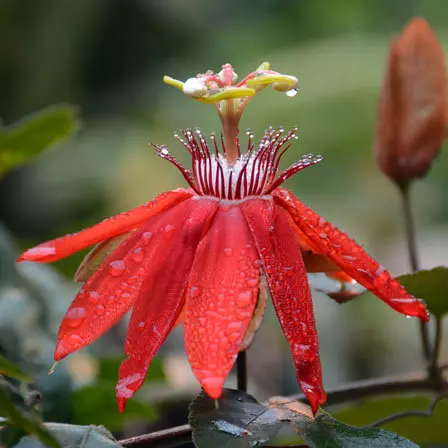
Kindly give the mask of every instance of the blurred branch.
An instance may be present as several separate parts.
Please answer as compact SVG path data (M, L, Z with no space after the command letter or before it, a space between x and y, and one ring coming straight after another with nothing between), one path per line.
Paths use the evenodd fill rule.
M407 182L399 185L403 207L403 212L407 242L410 265L413 272L417 272L419 268L415 227L410 198L410 191L411 183ZM429 336L428 324L421 321L419 323L424 359L429 363L431 359L431 350Z
M436 395L432 400L427 410L415 411L409 411L399 412L388 416L378 420L368 425L372 427L377 427L396 420L409 417L432 417L438 402L442 400L443 398L447 398L447 392Z
M117 443L124 447L144 447L148 446L155 447L166 447L175 446L178 444L191 441L191 428L189 424L183 425L155 432L122 440Z
M340 404L369 397L374 395L418 391L433 391L440 392L438 396L443 397L448 395L448 383L436 381L432 377L428 377L425 371L405 375L352 382L335 389L327 393L327 404L330 405ZM159 431L144 435L122 440L119 443L124 447L172 447L184 442L191 440L191 427L188 424ZM305 398L303 394L298 394L290 397L292 401L300 400ZM447 369L448 365L442 365L439 369ZM433 410L440 398L431 406ZM420 412L429 412L427 411L417 411Z

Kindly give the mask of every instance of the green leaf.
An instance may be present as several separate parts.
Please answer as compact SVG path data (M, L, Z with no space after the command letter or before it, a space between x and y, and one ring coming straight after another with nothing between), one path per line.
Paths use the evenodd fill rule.
M135 397L127 402L126 412L122 413L118 411L115 399L115 381L100 380L96 383L73 392L71 399L72 407L72 422L77 424L84 425L88 424L105 425L112 431L121 430L126 422L133 421L143 421L147 423L155 420L157 414L153 406L140 401Z
M117 448L122 447L115 440L108 430L103 427L91 425L87 426L81 426L59 423L48 423L44 425L49 431L59 442L63 448ZM44 448L46 446L28 437L23 437L14 448Z
M260 446L272 438L280 428L281 424L277 419L274 411L258 403L252 396L240 391L224 389L219 400L213 400L202 391L189 405L189 422L193 430L193 441L197 447L221 447L244 448L249 446L254 447Z
M28 376L22 372L21 371L16 365L9 361L1 355L0 356L0 375L8 376L8 377L17 379L25 381L29 381L30 380Z
M13 390L8 388L6 384L2 382L0 385L0 415L7 419L8 426L14 427L34 436L46 446L52 448L59 448L60 446L57 440L46 429L37 418L32 409L26 410L23 406L19 406L14 403L13 394L17 399L17 395Z
M418 448L418 445L394 433L382 429L365 427L361 428L347 425L335 419L327 413L323 413L314 420L310 420L302 416L293 421L293 426L299 434L307 443L311 448L368 448Z
M398 279L403 286L413 295L416 297L424 299L430 312L437 317L441 317L447 313L448 313L448 267L438 267L431 270L423 270L416 273L399 276Z
M47 148L70 136L78 127L77 108L69 105L61 105L51 107L29 116L21 120L6 128L0 128L0 177L13 168L21 165L35 157Z
M335 412L334 416L345 423L359 426L368 424L392 414L409 411L424 411L428 409L432 398L430 394L420 394L411 396L396 396L376 398L365 400L362 404L356 405L352 404L348 407ZM437 444L446 444L448 440L447 424L448 418L448 400L442 400L437 405L431 417L405 417L389 423L381 427L395 432L405 437L414 441L420 445Z

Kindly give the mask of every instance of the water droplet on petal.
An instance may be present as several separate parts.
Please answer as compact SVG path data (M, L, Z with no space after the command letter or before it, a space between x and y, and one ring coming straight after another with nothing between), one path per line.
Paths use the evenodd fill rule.
M117 260L109 263L109 271L110 275L117 277L122 275L124 272L126 268L125 262L122 260Z
M199 288L195 286L193 286L192 288L191 286L190 293L190 297L193 298L198 297L199 295Z
M88 294L88 298L91 302L96 303L97 303L100 298L100 295L95 291L90 291Z
M82 337L77 334L72 334L67 337L66 341L69 345L74 346L72 345L77 346L83 342L83 341Z
M231 248L225 248L224 250L224 254L228 256L231 256L233 253L233 249Z
M231 322L228 324L228 328L232 330L237 330L241 329L242 325L242 322L238 321L233 321L235 322Z
M142 234L142 238L143 244L149 244L151 240L153 235L152 232L145 232Z
M247 285L251 287L253 287L257 286L258 282L258 280L256 279L250 279L248 280L247 281Z
M286 92L286 95L289 97L293 97L297 95L298 91L298 90L299 89L296 88L292 89Z
M65 319L65 323L72 328L76 328L80 326L85 319L86 315L85 309L81 307L72 307L74 308L70 308L66 314Z
M101 316L102 315L103 315L105 311L105 307L103 305L99 304L99 306L98 304L95 310L96 314Z
M134 249L131 256L133 260L137 263L139 263L143 260L144 256L144 252L142 247L137 247L139 248Z
M237 306L242 307L244 307L252 303L252 296L251 291L244 291L239 294L236 300L236 302Z

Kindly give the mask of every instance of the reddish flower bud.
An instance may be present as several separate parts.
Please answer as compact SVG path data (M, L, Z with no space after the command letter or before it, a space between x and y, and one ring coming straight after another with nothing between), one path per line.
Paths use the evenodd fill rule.
M448 83L443 50L432 29L423 18L414 18L405 28L399 37L391 43L388 64L384 79L379 105L375 142L376 157L380 169L394 181L402 183L425 175L441 147L446 136L446 112L448 108Z

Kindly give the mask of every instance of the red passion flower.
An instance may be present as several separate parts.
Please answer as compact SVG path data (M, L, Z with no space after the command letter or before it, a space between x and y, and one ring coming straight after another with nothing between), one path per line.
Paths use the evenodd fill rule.
M132 309L125 347L127 357L121 365L116 390L118 406L123 411L127 400L141 387L152 359L174 326L183 321L186 353L195 376L210 397L217 399L239 351L245 348L259 321L259 306L266 281L282 328L291 350L299 384L314 412L325 401L312 300L306 272L324 272L346 284L358 282L399 313L428 320L425 304L412 296L377 262L359 245L280 186L289 177L321 160L320 156L306 155L283 171L279 170L280 160L296 135L295 130L288 132L269 128L257 144L249 130L246 151L242 151L238 137L238 124L242 111L251 97L268 85L292 97L297 91L297 78L273 72L266 62L240 82L230 63L218 73L208 72L182 82L165 76L164 81L199 101L214 104L222 122L224 132L219 140L212 134L210 147L198 129L183 131L177 138L192 156L192 170L185 169L164 146L153 145L159 156L168 160L181 171L189 187L164 193L155 199L132 210L107 219L91 228L38 245L22 254L18 261L52 262L98 243L79 268L75 278L85 283L69 308L60 327L55 354L56 361L91 343Z

